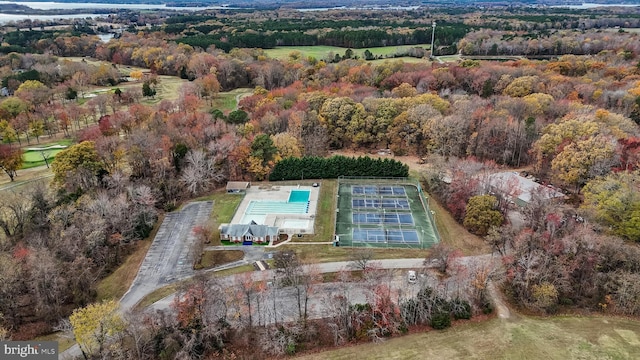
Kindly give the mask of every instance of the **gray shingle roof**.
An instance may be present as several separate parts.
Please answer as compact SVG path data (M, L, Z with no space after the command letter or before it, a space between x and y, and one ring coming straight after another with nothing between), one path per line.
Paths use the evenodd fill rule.
M253 221L249 224L230 224L225 226L221 226L220 230L222 235L228 235L232 237L243 237L249 235L254 237L263 238L267 236L277 236L279 228L271 226L265 225L259 225Z

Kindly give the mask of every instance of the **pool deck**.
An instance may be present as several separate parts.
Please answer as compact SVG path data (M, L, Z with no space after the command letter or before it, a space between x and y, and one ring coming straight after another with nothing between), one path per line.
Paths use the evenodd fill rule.
M240 224L246 213L247 208L251 201L279 201L286 202L288 201L291 190L310 190L308 214L267 214L265 218L265 224L272 226L281 226L285 220L308 220L307 228L291 229L292 233L313 233L313 229L314 225L319 194L319 188L308 186L271 186L267 185L263 186L258 185L248 188L244 197L232 219L230 224Z

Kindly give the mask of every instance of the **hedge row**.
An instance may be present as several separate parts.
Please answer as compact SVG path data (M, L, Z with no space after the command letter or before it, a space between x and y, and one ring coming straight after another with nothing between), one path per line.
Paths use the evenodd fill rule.
M356 158L341 156L333 156L328 158L316 157L288 158L282 160L276 164L269 177L270 181L309 179L334 178L341 176L396 177L408 177L409 173L409 167L401 162L391 159L376 159L368 157L360 157Z

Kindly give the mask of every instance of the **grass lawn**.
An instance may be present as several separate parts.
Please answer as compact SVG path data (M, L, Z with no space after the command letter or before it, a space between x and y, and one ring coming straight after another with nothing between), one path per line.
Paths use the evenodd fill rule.
M305 360L326 359L332 360L343 359L462 359L466 358L483 359L635 359L640 353L640 321L609 317L560 317L539 318L516 316L516 318L501 320L497 318L479 323L467 322L443 331L432 331L395 338L379 344L369 343L298 357Z
M57 341L59 346L58 350L60 353L66 350L75 344L74 338L70 338L65 336L61 333L57 332L52 334L37 337L32 341Z
M97 287L97 301L103 300L114 299L119 300L126 292L135 278L139 268L142 263L151 244L158 230L164 219L164 215L160 215L151 233L147 239L137 242L135 251L129 255L121 266L117 268L114 272L100 281Z
M329 242L333 240L333 236L335 229L335 221L334 217L336 206L337 180L333 179L328 180L323 180L320 182L319 195L314 227L314 234L310 235L305 235L300 238L294 237L292 241L309 242Z
M429 199L429 206L435 213L435 222L441 238L441 242L449 245L454 248L462 250L465 255L475 255L489 253L492 249L485 243L483 239L468 232L461 224L457 223L450 213L433 198Z
M211 274L218 277L222 277L246 272L250 272L255 271L253 264L248 264L228 269L209 273Z
M303 57L311 56L319 60L327 58L330 53L344 55L347 48L331 46L320 46L295 46L277 47L273 49L268 49L264 50L265 54L271 58L280 59L287 59L290 53L294 51L298 51L301 52ZM430 44L419 44L417 45L387 46L388 47L373 47L368 49L374 56L391 56L398 52L403 52L414 47L421 47L425 49L430 49ZM356 56L364 59L364 53L367 48L361 49L352 49L355 57Z
M139 311L168 296L176 292L182 282L177 282L170 285L157 289L151 293L145 296L137 303L133 309L135 311Z
M218 227L221 224L230 222L239 204L240 204L244 196L237 194L228 194L225 189L220 189L210 195L195 199L195 201L214 201L213 210L210 217L211 226L213 230L213 237L210 245L221 245L219 236Z
M276 251L285 250L294 250L304 260L323 262L327 262L346 261L350 260L349 256L354 250L353 248L341 247L335 247L331 245L321 244L316 245L304 244L294 245L296 244L285 244L275 249ZM375 260L376 259L417 258L426 257L428 250L404 249L389 249L367 248L373 251Z
M46 165L46 164L42 156L43 151L48 157L49 165L53 161L56 155L64 149L53 149L40 151L32 150L25 150L31 148L46 148L55 145L60 145L69 146L73 145L74 141L70 139L62 139L62 140L47 142L44 141L40 144L24 144L22 148L24 149L23 156L23 164L21 169L27 169Z
M53 161L56 155L64 149L49 149L51 150L35 151L25 151L23 154L23 161L26 163L34 163L41 162L44 166L44 161L42 155L42 151L48 156L49 162Z
M239 250L212 250L210 251L205 251L200 264L200 269L208 269L212 268L229 263L240 260L244 257L244 252Z
M405 63L428 63L431 61L425 58L424 59L412 57L405 56L401 57L380 59L378 59L369 61L369 63L376 65L382 64L388 61L394 62L395 61L402 61Z
M461 60L461 59L459 55L450 55L446 56L438 56L437 58L444 62L455 62Z

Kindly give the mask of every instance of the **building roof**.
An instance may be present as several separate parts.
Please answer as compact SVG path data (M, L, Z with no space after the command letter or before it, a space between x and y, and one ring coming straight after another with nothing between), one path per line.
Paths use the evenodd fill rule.
M226 235L234 237L241 237L249 235L254 237L263 238L267 236L277 236L278 234L279 228L277 227L265 225L259 225L253 221L249 224L224 224L220 226L220 233Z
M542 185L532 180L521 176L516 172L502 172L498 173L495 173L488 176L488 183L495 191L516 197L516 199L525 204L529 203L534 195L539 197L544 200L548 200L564 196L564 194L554 188Z
M229 181L227 184L226 189L229 190L244 190L250 187L250 182L249 182Z

